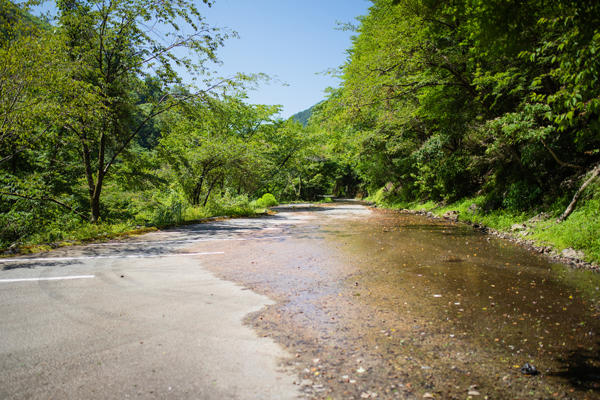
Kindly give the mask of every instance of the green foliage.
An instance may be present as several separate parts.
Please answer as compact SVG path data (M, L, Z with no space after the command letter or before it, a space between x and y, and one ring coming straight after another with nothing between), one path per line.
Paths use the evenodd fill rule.
M597 195L596 198L585 201L578 208L569 218L560 224L549 223L536 230L533 237L546 243L552 244L560 250L567 248L572 248L585 251L586 257L589 261L600 262L600 199Z
M379 204L440 210L439 202L461 209L461 217L503 229L541 209L557 213L568 204L582 173L600 162L600 2L570 0L513 2L478 0L427 2L416 0L374 0L367 16L361 18L341 74L342 86L330 90L328 99L286 121L277 119L278 106L247 104L242 84L252 77L211 81L204 73L226 38L235 35L206 24L196 3L186 0L118 0L106 3L83 0L58 0L59 17L53 29L7 0L0 0L0 122L0 247L29 242L62 240L77 231L86 236L103 233L85 223L87 219L115 232L137 225L168 225L218 215L249 215L277 200L289 201L370 195ZM564 225L571 237L563 243L595 250L594 225L593 200L588 198ZM204 89L183 84L181 69L208 84ZM168 34L159 40L145 27L159 24ZM475 201L481 211L470 213L468 201ZM546 234L560 236L560 228L551 228Z
M207 206L207 209L210 215L215 216L234 216L238 217L245 216L249 216L254 214L255 210L251 205L247 195L233 195L227 191L224 195L217 199L212 199Z
M180 223L183 222L184 208L184 203L176 193L171 192L164 200L160 202L153 208L153 212L150 223L154 225L161 226Z
M513 211L523 211L531 209L538 203L541 195L541 189L525 181L519 181L510 185L506 193L504 194L503 205L506 209Z
M366 198L366 201L372 202L378 205L390 208L404 208L408 207L408 203L407 199L402 197L398 192L396 188L390 188L388 184L388 186L378 189L373 196Z
M202 72L206 60L216 60L215 51L228 36L205 24L194 1L178 0L157 3L149 0L124 1L120 0L104 3L82 0L57 1L59 16L58 31L63 40L66 54L75 66L70 75L71 81L84 85L84 93L93 101L67 118L62 119L58 128L71 135L88 189L90 218L95 223L100 218L102 191L112 169L137 136L143 133L148 137L153 120L184 100L207 94L207 90L193 92L193 88L183 88L176 68L183 68L193 74ZM157 40L152 30L147 27L158 23L167 30L163 38ZM137 97L134 92L142 79L147 84ZM195 63L183 53L183 49L197 55ZM159 79L150 80L149 70ZM76 101L78 97L67 97L67 101ZM221 84L212 84L213 90Z
M246 193L253 191L260 187L263 177L270 165L264 154L266 144L264 130L271 130L267 125L276 111L276 107L251 106L244 104L240 98L231 97L220 99L213 98L200 101L188 102L185 108L178 109L165 116L163 134L159 141L158 152L160 157L170 168L169 173L186 197L188 202L194 206L207 204L210 196L217 191L223 191L228 185Z
M270 138L279 127L271 118L278 110L277 106L247 105L239 83L249 77L208 82L205 90L182 86L178 72L182 67L192 74L203 74L207 61L216 60L216 50L231 34L211 27L205 23L196 5L184 0L155 3L148 1L97 3L84 1L58 1L58 21L53 29L10 2L3 0L0 21L0 119L0 249L15 243L62 240L73 232L96 231L86 227L86 218L105 226L140 224L165 225L213 215L220 200L227 202L226 191L247 192L261 190L272 166L269 158ZM224 206L223 213L246 214L254 212L241 202ZM198 169L207 166L202 187L193 197L190 193ZM146 27L160 22L167 36L158 40ZM188 49L196 58L189 58L181 49ZM210 92L220 88L219 96Z
M600 91L596 83L599 69L597 53L600 13L599 3L564 0L551 3L534 0L517 3L497 1L463 0L456 2L435 2L375 0L368 15L361 19L347 62L343 67L342 87L331 92L329 99L314 110L312 128L326 131L329 143L329 156L335 160L349 160L360 181L358 185L372 194L390 183L395 189L386 195L392 203L430 200L451 201L481 193L486 197L486 208L504 208L516 212L551 206L559 198L564 198L563 184L599 161L600 135L600 113L596 106Z
M269 207L276 206L279 204L275 197L275 196L270 193L265 193L262 197L256 200L256 204L258 207L265 208Z

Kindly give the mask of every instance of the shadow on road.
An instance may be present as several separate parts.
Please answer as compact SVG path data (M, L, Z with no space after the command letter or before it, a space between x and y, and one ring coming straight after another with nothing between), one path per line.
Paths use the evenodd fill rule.
M312 206L308 204L301 204L295 205L286 205L271 207L272 210L278 212L284 212L288 213L299 212L316 212L331 211L332 207L316 206Z
M64 267L73 264L73 262L65 262L67 261L59 262L61 261L55 262L50 261L46 262L21 262L15 261L0 267L0 271L6 271L18 269L33 269L41 266L48 267Z
M113 241L59 249L50 252L9 259L0 260L0 270L31 269L39 267L63 267L96 260L99 261L122 258L130 258L134 261L137 256L141 258L158 257L177 254L185 247L201 241L222 240L233 240L251 237L257 239L267 239L273 235L269 233L256 235L270 224L254 219L237 219L232 220L183 226L164 230L159 232L167 236L140 237L122 241Z

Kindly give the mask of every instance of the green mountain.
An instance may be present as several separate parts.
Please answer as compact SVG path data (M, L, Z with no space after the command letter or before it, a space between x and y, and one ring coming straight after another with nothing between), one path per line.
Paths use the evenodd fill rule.
M316 105L314 105L309 108L293 115L291 118L295 121L300 123L304 126L306 126L307 125L309 120L313 113L313 111Z

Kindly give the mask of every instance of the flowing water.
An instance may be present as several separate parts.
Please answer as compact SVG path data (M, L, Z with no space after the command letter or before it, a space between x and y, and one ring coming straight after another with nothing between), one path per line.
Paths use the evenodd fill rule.
M298 383L309 397L320 398L551 398L600 398L600 276L596 273L570 269L506 241L488 236L463 225L397 212L374 210L355 204L337 204L333 206L282 208L277 216L260 220L270 232L284 237L269 245L248 243L231 251L233 261L216 262L211 268L220 274L277 299L279 303L248 319L262 333L273 337L296 356L287 363L299 373ZM522 373L521 368L526 362L532 364L540 372L534 376Z

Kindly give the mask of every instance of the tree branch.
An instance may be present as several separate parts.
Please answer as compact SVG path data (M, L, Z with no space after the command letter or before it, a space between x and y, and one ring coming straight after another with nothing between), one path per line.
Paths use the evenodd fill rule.
M0 191L0 195L15 197L26 199L26 200L51 202L61 206L78 215L84 220L88 220L88 216L74 209L68 205L55 199L45 196L38 198L20 194L8 192Z
M548 146L547 145L543 139L540 139L543 145L550 153L554 159L559 165L576 169L582 169L583 167L565 162L561 161L552 149Z
M138 125L113 154L109 162L104 166L104 174L106 174L116 159L125 149L133 139L143 128L147 123L155 117L166 112L185 101L192 98L200 96L218 87L224 83L230 81L230 79L223 79L204 90L198 92L183 96L177 101L159 110L156 109L169 97L173 97L171 93L168 93L162 96L158 102L142 122Z
M175 48L183 45L188 42L194 38L199 36L208 32L208 30L202 30L186 37L181 40L177 41L166 47L161 50L154 53L149 57L130 67L122 69L117 75L118 76L131 70L139 67L155 59L160 57Z
M557 223L563 222L573 211L581 195L589 184L600 174L600 163L593 168L590 176L581 186L575 194L571 202L561 216L557 219Z

